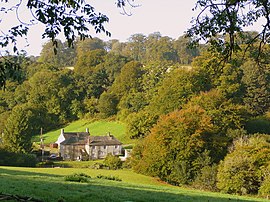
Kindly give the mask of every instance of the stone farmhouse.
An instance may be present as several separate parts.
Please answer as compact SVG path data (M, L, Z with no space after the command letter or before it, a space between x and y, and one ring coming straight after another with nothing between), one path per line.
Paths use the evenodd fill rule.
M122 151L122 143L113 136L114 135L109 134L106 136L91 136L88 129L86 129L86 132L65 132L63 128L56 142L58 145L60 156L65 160L84 160L101 159L106 157L110 153L114 155L121 155Z

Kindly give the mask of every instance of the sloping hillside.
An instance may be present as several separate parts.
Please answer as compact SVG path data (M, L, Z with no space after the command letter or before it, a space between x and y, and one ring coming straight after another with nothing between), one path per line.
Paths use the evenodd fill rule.
M217 193L206 192L178 187L171 186L159 181L154 178L137 174L129 170L101 170L64 168L26 168L4 167L0 167L0 176L1 180L0 187L0 193L32 197L45 202L63 201L70 202L107 201L143 201L147 202L152 201L188 202L192 201L203 202L223 202L268 201L261 199ZM76 173L82 173L92 176L88 183L84 183L65 181L65 176L70 175ZM100 176L115 176L123 181L115 181L97 178L98 174Z
M131 141L129 138L125 137L125 124L121 123L122 122L110 121L104 121L106 120L92 122L88 120L79 120L74 122L73 122L68 125L64 128L65 131L72 132L81 132L86 130L86 128L89 128L90 135L96 136L105 135L110 132L113 135L123 143L126 144L131 143ZM56 141L60 133L61 128L58 129L44 134L44 139L45 143L49 143L54 142Z

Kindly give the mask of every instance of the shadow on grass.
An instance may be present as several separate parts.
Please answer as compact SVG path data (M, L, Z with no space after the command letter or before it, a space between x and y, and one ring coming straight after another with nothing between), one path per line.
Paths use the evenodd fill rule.
M53 177L60 177L61 175L52 174L44 173L35 172L27 171L21 171L8 169L0 168L0 175L3 174L16 176L17 175L33 176ZM38 167L37 170L39 169Z
M156 202L162 201L175 202L218 202L230 202L234 201L243 202L248 200L240 199L236 199L235 197L225 196L212 196L215 194L208 196L202 192L190 191L192 190L187 191L180 189L170 189L169 187L163 188L165 187L146 185L142 186L136 185L131 185L127 183L96 179L91 179L89 183L79 183L65 182L62 175L62 177L56 175L39 173L20 171L16 171L0 168L0 173L9 174L7 175L0 175L0 193L15 194L32 197L50 202L56 201L77 202L89 202L87 201L96 202L112 202L117 201L133 202L137 201ZM19 178L20 175L28 175L30 178ZM35 178L38 176L45 176L45 178ZM46 176L54 177L47 180Z

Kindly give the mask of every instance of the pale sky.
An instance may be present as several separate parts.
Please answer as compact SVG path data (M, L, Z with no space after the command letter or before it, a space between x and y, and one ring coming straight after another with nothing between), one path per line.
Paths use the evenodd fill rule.
M196 0L135 0L136 4L141 5L134 9L127 8L127 12L131 12L132 16L126 16L121 14L122 10L117 8L115 4L115 0L87 0L96 10L96 12L100 12L105 14L109 17L110 21L105 27L113 35L110 37L106 37L105 34L92 34L93 37L98 37L105 41L112 39L117 39L121 41L125 41L133 34L141 33L147 36L151 33L156 32L160 32L164 36L168 36L175 39L183 35L186 30L191 26L190 22L197 12L192 11L195 5ZM39 24L31 27L28 36L28 41L29 45L27 48L24 40L19 42L18 47L27 51L28 55L39 55L43 44L49 40L47 39L42 39L41 35L42 33L42 25ZM16 19L16 15L10 16L1 22L1 31L5 26L7 24L12 24ZM20 17L25 21L28 19L27 14L28 10L23 10ZM63 41L64 41L64 38L59 38ZM21 1L26 2L26 0Z
M105 14L109 17L110 21L106 26L107 30L111 32L112 36L110 38L105 36L104 34L97 34L93 33L92 37L98 37L106 41L113 39L117 39L121 41L125 41L133 34L141 33L147 35L154 32L160 32L164 36L168 36L175 39L184 34L184 33L190 25L190 21L195 14L192 9L195 5L196 0L134 0L140 6L134 9L127 8L127 12L131 12L132 16L126 16L121 14L122 10L117 8L115 4L115 0L85 0L95 7L96 12L100 12ZM18 46L26 50L29 55L39 55L43 45L48 39L42 39L41 35L42 33L42 25L36 25L31 27L28 36L29 47L25 47L27 43L23 40L19 42ZM6 22L4 21L0 24L2 30L6 24L10 24L16 20L16 16L9 16ZM27 11L22 11L22 18L26 16Z

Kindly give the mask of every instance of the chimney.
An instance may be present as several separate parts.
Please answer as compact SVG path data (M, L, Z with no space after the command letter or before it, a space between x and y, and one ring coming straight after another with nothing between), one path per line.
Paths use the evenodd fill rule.
M111 141L112 139L112 134L111 136L110 132L108 132L107 135L108 136Z
M89 133L89 128L86 128L86 132Z
M64 133L64 129L61 129L61 135L65 134Z

